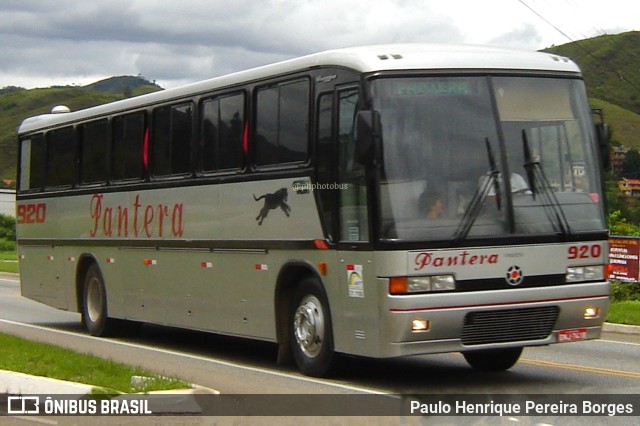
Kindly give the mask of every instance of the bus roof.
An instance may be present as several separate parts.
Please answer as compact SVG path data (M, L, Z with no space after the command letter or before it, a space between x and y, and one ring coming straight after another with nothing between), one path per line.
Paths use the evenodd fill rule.
M125 110L133 109L160 102L183 98L196 94L279 75L326 66L342 67L365 73L380 71L407 70L472 70L515 70L546 71L579 74L580 70L576 64L567 58L551 54L513 49L470 45L426 44L388 44L347 48L327 51L313 54L198 82L183 86L126 99L70 113L65 112L35 116L24 120L18 130L19 134L26 133L49 127Z

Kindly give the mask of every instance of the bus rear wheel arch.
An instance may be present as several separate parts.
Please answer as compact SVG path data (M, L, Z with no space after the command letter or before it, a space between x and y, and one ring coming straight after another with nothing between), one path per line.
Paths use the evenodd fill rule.
M83 278L81 301L81 319L83 324L89 333L94 336L108 336L117 332L121 325L119 320L108 317L107 296L105 282L99 267L96 263L91 263L87 268Z

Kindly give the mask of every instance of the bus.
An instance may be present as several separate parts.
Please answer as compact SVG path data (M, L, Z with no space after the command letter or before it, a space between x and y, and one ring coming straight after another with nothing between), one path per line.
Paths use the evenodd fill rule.
M90 335L105 336L151 323L275 342L278 363L294 363L303 374L325 376L341 355L385 358L460 351L473 369L500 371L515 365L524 347L599 338L608 306L607 237L601 164L607 151L605 126L594 121L579 68L569 59L555 55L489 47L417 44L355 47L324 52L77 111L59 105L48 114L28 118L19 126L17 224L22 295L62 310L78 312Z

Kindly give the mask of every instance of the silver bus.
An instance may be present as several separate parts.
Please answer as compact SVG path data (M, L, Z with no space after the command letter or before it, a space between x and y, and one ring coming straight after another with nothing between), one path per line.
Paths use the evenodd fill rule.
M142 323L154 323L276 342L279 362L292 362L306 375L326 376L340 353L377 358L460 351L473 368L504 371L516 363L524 347L599 338L608 307L607 236L600 163L606 148L603 126L594 125L579 67L567 58L554 55L488 47L414 44L373 46L329 51L74 112L60 105L47 114L26 119L19 128L19 176L16 212L22 295L59 309L78 312L91 335L105 336Z

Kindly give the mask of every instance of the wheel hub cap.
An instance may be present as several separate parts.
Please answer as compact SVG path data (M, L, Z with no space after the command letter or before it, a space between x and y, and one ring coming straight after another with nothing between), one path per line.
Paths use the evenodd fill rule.
M318 355L322 347L324 332L324 319L320 302L313 296L305 297L297 309L294 316L294 325L295 337L298 345L304 354L310 357L314 357Z

